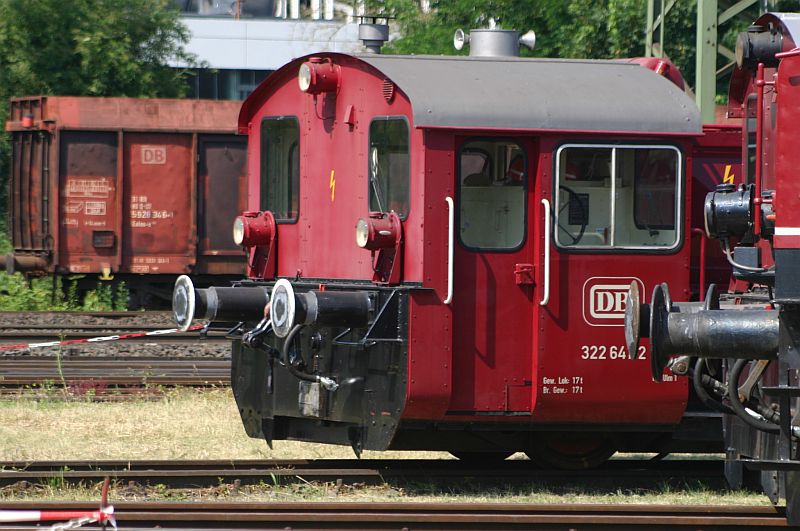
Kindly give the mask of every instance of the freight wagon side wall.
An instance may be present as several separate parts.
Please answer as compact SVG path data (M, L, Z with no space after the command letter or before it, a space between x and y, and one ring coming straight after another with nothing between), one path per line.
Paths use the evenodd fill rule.
M179 100L143 100L124 98L14 98L8 127L14 140L11 217L14 248L17 255L34 253L49 257L49 271L80 273L178 274L183 273L244 275L244 256L230 239L229 223L220 220L233 218L244 206L246 139L232 135L239 103Z

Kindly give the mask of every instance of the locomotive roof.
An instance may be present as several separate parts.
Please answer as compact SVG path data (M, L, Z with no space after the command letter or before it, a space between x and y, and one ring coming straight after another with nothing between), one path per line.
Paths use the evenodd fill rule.
M698 108L685 93L665 78L639 65L614 61L424 56L358 55L360 59L382 72L408 96L412 104L414 124L418 127L436 127L589 131L651 132L701 134L702 126Z
M480 129L521 129L563 131L702 134L702 127L699 110L691 99L673 83L649 69L633 63L616 61L465 57L461 56L401 56L364 54L353 56L336 53L321 53L296 59L269 76L245 101L239 114L239 132L247 133L247 124L276 85L296 76L299 65L310 57L348 58L362 61L393 82L409 99L412 105L414 126Z

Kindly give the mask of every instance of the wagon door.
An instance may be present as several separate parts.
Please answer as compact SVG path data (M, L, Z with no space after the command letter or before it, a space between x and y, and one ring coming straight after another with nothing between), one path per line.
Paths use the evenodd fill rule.
M454 254L453 339L453 389L449 414L530 414L532 314L536 299L531 247L535 239L528 229L530 225L527 213L529 175L536 174L531 169L535 157L532 149L525 141L509 139L461 138L456 164L456 238Z
M193 143L191 135L129 133L124 138L124 167L125 211L128 215L123 231L122 266L124 271L152 274L189 272L195 261L194 255L196 248L196 225L192 214L195 203L195 177L192 153Z
M245 209L246 183L246 138L229 135L216 135L214 136L201 136L199 140L197 229L198 233L198 261L195 273L228 274L244 274L244 257L240 247L235 244L231 235L231 228L234 219Z

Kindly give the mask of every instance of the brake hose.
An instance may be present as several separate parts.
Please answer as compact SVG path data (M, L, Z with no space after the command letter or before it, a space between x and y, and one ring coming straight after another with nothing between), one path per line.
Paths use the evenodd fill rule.
M775 422L779 422L779 413L763 407L759 405L757 413L761 415L764 419L763 421L756 420L747 410L740 400L738 386L739 378L745 366L749 360L744 359L740 359L735 362L728 375L727 387L728 391L728 397L732 408L738 417L751 427L769 433L780 433L780 426ZM767 416L772 417L773 421L767 420ZM751 397L745 397L748 401Z
M698 358L692 371L692 381L695 392L702 403L711 409L723 412L729 414L736 414L733 410L723 402L712 397L706 390L706 386L709 386L713 392L721 397L726 396L726 389L723 383L704 373L705 362L703 358Z

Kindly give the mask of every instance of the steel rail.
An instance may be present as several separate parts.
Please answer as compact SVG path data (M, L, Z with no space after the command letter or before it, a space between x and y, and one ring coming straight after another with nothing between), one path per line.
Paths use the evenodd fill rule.
M699 505L554 504L472 503L424 503L404 501L399 503L317 502L303 502L247 503L209 502L179 503L173 502L115 503L115 516L120 527L142 529L253 529L266 528L339 529L485 529L489 530L514 529L724 529L781 529L787 526L782 510L766 506L731 507ZM1 510L86 510L94 508L93 504L52 502L5 502L0 505ZM33 527L14 525L0 529L29 529Z
M0 387L16 387L40 384L47 382L63 382L70 383L98 380L110 385L135 385L143 383L165 385L182 385L186 386L215 384L226 385L230 384L230 360L225 358L199 358L195 357L177 358L137 357L85 357L79 358L44 356L35 357L0 357Z
M579 471L542 470L529 460L509 460L500 462L474 463L444 459L425 460L411 459L385 459L363 460L322 459L318 460L255 460L163 461L159 460L137 461L83 461L0 462L0 485L10 485L21 481L49 484L54 479L69 483L100 481L105 477L110 477L119 482L136 482L142 484L164 484L172 486L217 486L220 482L246 484L280 481L281 484L299 481L312 481L381 484L387 481L420 481L461 482L466 478L485 481L541 481L550 483L569 481L606 482L611 481L619 484L621 479L637 482L700 481L724 484L722 460L657 461L635 460L612 460L600 469Z

